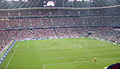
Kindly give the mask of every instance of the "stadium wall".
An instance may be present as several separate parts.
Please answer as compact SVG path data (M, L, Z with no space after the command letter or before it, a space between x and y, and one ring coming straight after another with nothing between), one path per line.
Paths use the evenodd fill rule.
M4 54L2 58L0 60L0 64L1 64L10 51L15 44L16 42L17 41L13 42L11 46L7 49L6 47L5 51L6 52L2 54Z

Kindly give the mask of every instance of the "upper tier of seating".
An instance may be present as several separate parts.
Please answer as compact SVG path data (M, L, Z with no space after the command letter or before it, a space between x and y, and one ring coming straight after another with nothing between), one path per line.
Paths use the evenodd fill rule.
M120 26L120 16L118 15L106 15L100 14L104 11L102 10L92 10L94 11L89 10L83 11L85 10L59 10L55 9L57 10L31 10L23 11L25 10L15 11L5 11L0 13L0 50L6 46L10 41L15 40L31 39L34 38L48 38L65 37L82 37L80 36L86 37L88 36L93 37L97 37L101 39L113 41L119 41L120 43L120 31L117 30L117 32L114 28L108 27L111 26L113 27ZM19 28L38 28L41 27L42 29L23 29L22 30ZM98 27L86 27L88 26L100 26ZM46 27L57 27L57 28L48 28ZM90 32L92 32L92 34L90 35L87 34ZM75 28L73 27L70 28L69 26L75 26ZM104 27L105 26L109 28L101 28ZM77 27L76 29L76 26L80 26L79 28ZM64 28L62 27L67 27L69 28ZM54 16L55 17L50 17L50 16ZM11 29L11 30L7 30L7 29ZM61 27L63 28L59 28L58 28L59 27ZM44 28L46 28L48 29L43 29ZM15 30L16 28L18 30ZM102 27L100 27L101 25ZM13 28L14 30L12 30ZM44 16L46 17L43 17ZM81 27L82 26L84 27ZM3 30L4 29L6 30Z

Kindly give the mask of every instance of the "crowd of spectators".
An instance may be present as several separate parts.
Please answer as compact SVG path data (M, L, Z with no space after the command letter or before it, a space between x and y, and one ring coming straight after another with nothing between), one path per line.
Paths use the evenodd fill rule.
M51 16L58 15L56 16L63 15L83 15L84 13L85 12L76 11L75 9L75 12L66 10L45 10L37 11L38 13L37 12L32 10L32 12L26 12L25 10L24 13L19 13L22 12L24 11L21 11L18 13L14 12L16 13L11 12L7 13L9 15L3 15L2 13L2 16L8 18L8 19L0 20L0 50L6 46L10 41L15 40L13 41L18 40L30 39L41 38L48 38L71 37L95 37L106 40L112 41L116 41L120 42L120 31L118 30L114 30L114 28L110 28L112 26L120 26L120 16L102 16L104 15L98 16L90 16L68 17L47 17L41 18L43 17L37 18L17 18L9 19L10 16L11 17L17 17L34 16ZM103 28L100 26L107 26L108 28ZM30 28L28 29L20 29L22 28ZM35 28L37 28L38 29L33 29ZM34 14L32 13L33 11L34 13ZM95 27L98 26L100 27ZM4 13L6 13L5 11ZM89 12L88 14L90 14ZM97 15L99 15L98 13ZM32 29L30 29L31 27Z
M15 28L19 28L34 27L48 27L55 26L53 27L60 26L119 26L120 24L119 25L120 19L120 17L109 17L111 16L107 17L99 17L93 16L95 17L66 17L52 18L35 18L21 19L12 19L0 21L0 29L4 29L13 28L13 29Z

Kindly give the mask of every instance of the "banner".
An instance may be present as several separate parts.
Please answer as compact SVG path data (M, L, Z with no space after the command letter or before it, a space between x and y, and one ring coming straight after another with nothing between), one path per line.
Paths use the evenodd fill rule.
M28 2L28 0L22 0L22 2Z

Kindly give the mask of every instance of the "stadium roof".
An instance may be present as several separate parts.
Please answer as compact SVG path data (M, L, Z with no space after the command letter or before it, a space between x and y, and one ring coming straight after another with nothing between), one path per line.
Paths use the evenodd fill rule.
M0 9L9 9L13 8L11 9L16 8L25 8L40 7L44 7L47 3L49 1L54 1L55 5L55 7L75 7L79 8L90 7L98 7L109 6L120 5L120 0L70 0L72 1L68 0L0 0Z

